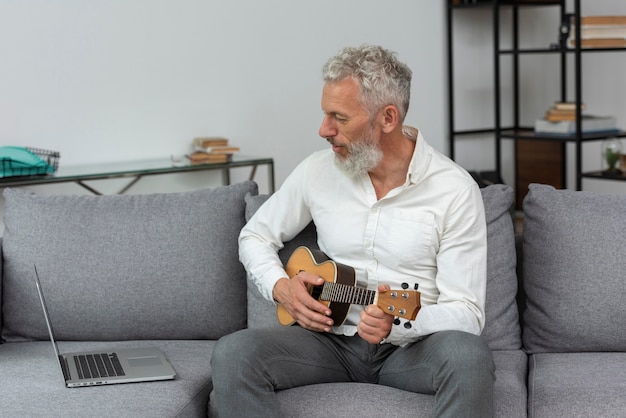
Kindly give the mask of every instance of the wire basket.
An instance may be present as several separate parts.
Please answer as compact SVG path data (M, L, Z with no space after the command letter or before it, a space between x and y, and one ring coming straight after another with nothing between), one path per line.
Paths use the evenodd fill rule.
M24 147L29 151L35 154L47 164L36 167L26 167L17 164L9 158L0 158L0 177L30 176L43 175L56 172L60 157L60 152L30 147Z

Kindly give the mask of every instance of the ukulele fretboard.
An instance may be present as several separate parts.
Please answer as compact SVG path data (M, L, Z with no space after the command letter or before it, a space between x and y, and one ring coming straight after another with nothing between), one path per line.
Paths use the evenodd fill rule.
M321 300L333 302L353 304L364 305L369 305L374 303L376 295L376 291L366 289L338 283L334 282L325 282L322 287L322 290L319 299Z

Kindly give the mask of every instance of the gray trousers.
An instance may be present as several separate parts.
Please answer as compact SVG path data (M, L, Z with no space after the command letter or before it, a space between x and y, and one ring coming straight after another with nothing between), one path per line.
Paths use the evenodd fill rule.
M311 384L333 382L357 382L376 383L415 392L435 395L434 417L491 417L493 406L493 383L495 379L493 356L482 338L465 332L449 331L436 333L404 348L400 348L389 344L371 345L358 336L350 337L308 331L297 326L270 329L245 329L221 338L214 348L211 362L214 387L213 398L219 417L241 417L244 410L246 417L281 417L275 391Z

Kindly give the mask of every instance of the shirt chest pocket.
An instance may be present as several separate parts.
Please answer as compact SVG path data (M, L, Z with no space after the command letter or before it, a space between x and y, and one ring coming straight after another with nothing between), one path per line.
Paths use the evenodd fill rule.
M396 208L393 213L389 228L388 242L388 246L398 261L405 262L413 262L417 259L424 259L424 257L433 257L436 252L436 246L434 241L435 233L435 219L434 214L427 212L418 212L413 210L409 210Z

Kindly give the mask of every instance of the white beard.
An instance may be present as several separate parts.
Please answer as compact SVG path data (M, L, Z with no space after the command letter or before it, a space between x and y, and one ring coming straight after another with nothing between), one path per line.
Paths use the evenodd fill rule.
M365 174L378 165L382 158L383 153L370 135L357 142L353 143L348 146L348 153L346 158L342 159L339 155L335 155L335 164L345 173L351 177L357 177Z

